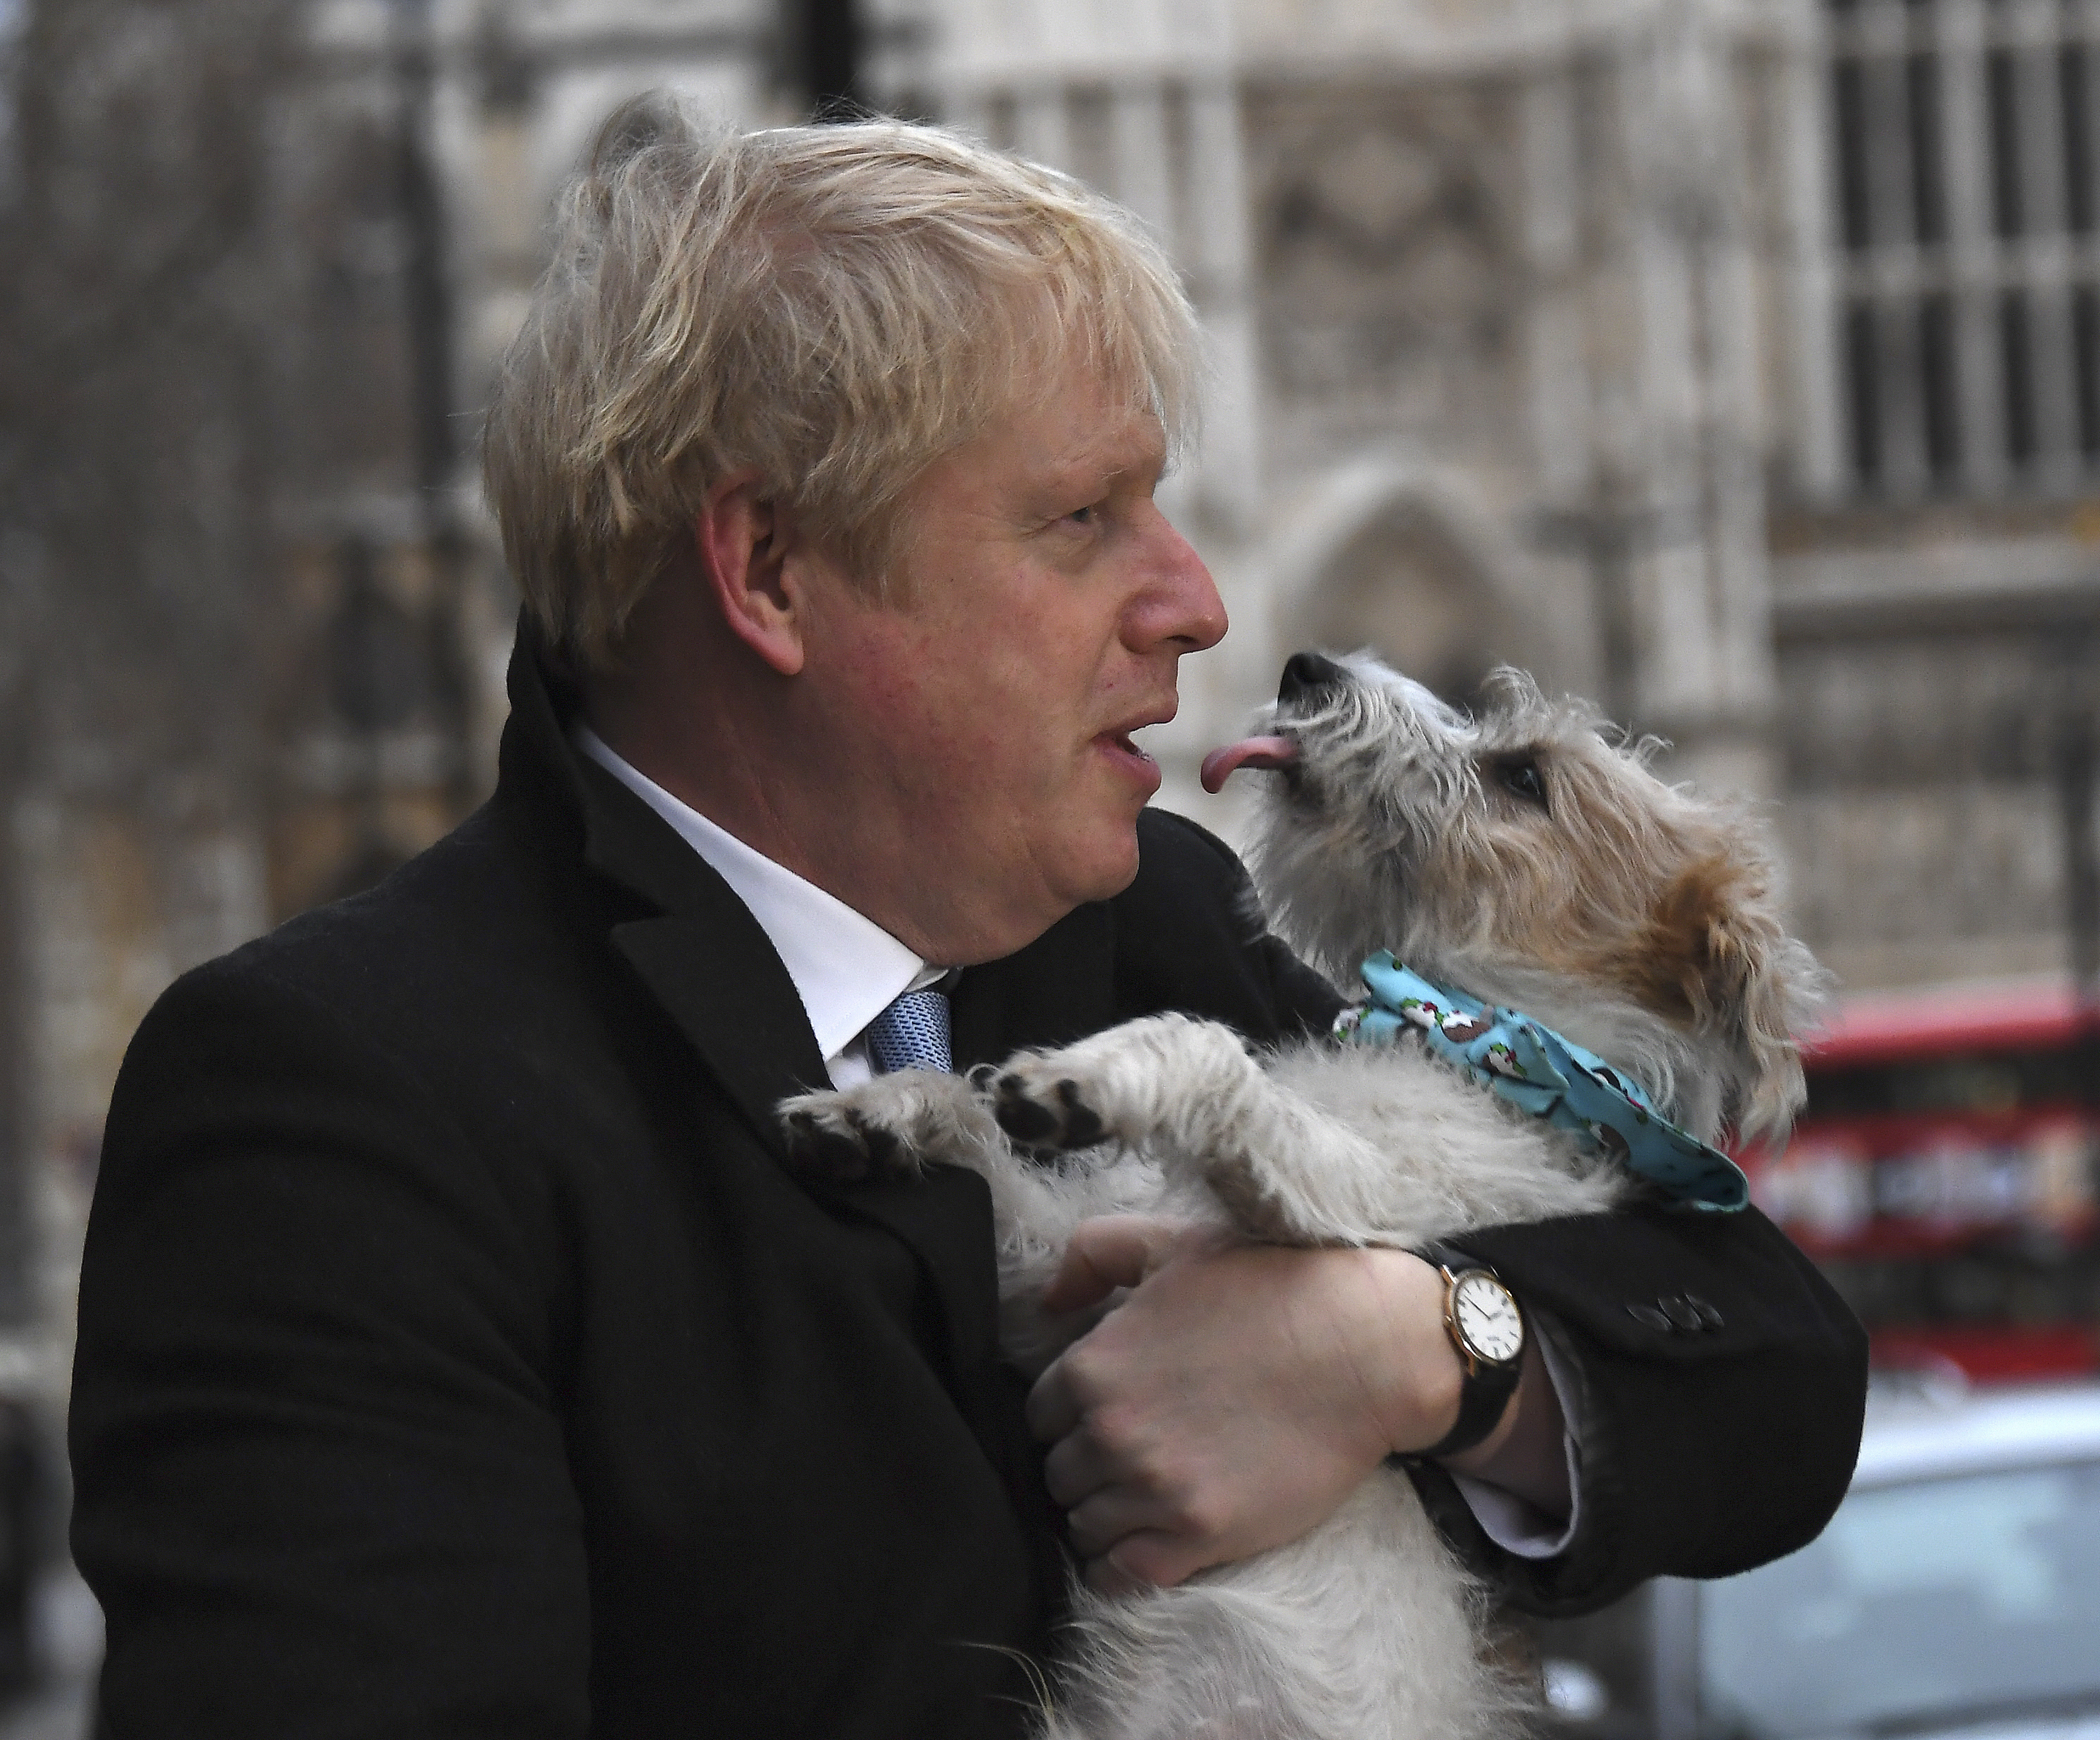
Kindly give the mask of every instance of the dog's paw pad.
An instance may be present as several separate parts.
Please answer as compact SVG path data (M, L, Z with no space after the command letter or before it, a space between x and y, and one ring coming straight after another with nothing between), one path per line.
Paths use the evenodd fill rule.
M1001 1075L995 1085L995 1114L1002 1129L1014 1140L1038 1148L1083 1148L1101 1142L1106 1130L1101 1119L1086 1103L1078 1082L1067 1079L1041 1084L1017 1072Z
M782 1116L789 1167L803 1176L839 1183L856 1182L872 1175L885 1176L912 1170L912 1156L893 1133L868 1120L850 1106L837 1105L820 1108L797 1107Z
M1065 1147L1089 1147L1102 1140L1106 1130L1101 1117L1084 1100L1078 1084L1070 1079L1058 1081L1056 1090L1064 1112L1061 1139Z
M868 1167L868 1154L850 1127L835 1114L823 1116L805 1109L788 1112L783 1120L787 1156L792 1170L804 1176L838 1182L851 1181L865 1176Z
M864 1121L856 1114L848 1113L856 1127L856 1133L867 1156L869 1165L876 1173L887 1174L911 1170L911 1156L895 1133L879 1125Z
M1029 1095L1027 1081L1018 1074L1009 1073L999 1077L995 1086L996 1099L995 1113L1000 1127L1011 1137L1023 1143L1036 1144L1055 1143L1061 1122L1057 1112Z

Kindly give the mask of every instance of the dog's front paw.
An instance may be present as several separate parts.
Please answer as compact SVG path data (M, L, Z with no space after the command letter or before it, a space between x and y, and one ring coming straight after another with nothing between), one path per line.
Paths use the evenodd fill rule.
M1054 1055L1017 1058L984 1085L990 1097L992 1110L1000 1126L1012 1139L1031 1148L1069 1149L1089 1147L1101 1142L1108 1134L1103 1118L1088 1103L1081 1083L1065 1070Z
M804 1176L836 1182L915 1174L920 1166L918 1155L882 1118L878 1109L859 1100L858 1090L804 1095L783 1101L778 1108L790 1167Z

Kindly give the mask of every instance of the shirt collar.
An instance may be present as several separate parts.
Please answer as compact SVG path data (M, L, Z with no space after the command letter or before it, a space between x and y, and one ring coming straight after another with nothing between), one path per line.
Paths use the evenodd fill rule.
M946 976L858 910L752 848L640 773L580 720L571 728L575 746L647 803L724 879L765 932L802 1002L820 1053L829 1068L868 1024L901 993L937 983Z

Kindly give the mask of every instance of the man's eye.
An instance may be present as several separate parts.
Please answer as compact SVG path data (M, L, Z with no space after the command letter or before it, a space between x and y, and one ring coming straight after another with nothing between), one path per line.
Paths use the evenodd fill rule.
M1091 525L1098 515L1097 505L1090 504L1074 510L1064 517L1069 521L1083 525Z
M1528 756L1510 760L1499 764L1498 774L1505 787L1516 795L1542 808L1546 807L1546 799L1542 776L1536 761Z

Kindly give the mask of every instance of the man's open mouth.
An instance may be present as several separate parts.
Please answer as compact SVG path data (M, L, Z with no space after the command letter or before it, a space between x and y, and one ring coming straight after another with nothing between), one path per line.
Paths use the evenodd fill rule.
M1295 762L1299 751L1293 739L1277 734L1251 737L1215 750L1205 757L1201 768L1201 779L1205 791L1215 795L1221 791L1228 777L1243 767L1272 771L1286 771Z

